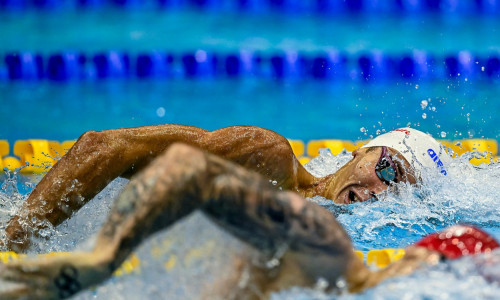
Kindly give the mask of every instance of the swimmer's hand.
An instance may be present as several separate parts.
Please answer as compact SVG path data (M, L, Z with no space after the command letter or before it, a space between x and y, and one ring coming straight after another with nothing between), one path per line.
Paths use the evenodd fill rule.
M7 290L0 290L0 299L63 299L68 298L84 289L103 281L111 275L109 268L92 253L77 253L65 254L63 253L56 256L44 257L39 257L35 259L29 259L21 260L5 264L0 266L0 279L14 283L14 288Z
M390 264L383 269L371 273L362 285L358 286L354 292L358 292L375 286L381 282L389 278L400 276L408 275L412 273L416 270L423 267L435 265L440 262L440 257L439 253L420 247L411 246L405 250L405 255L399 260Z

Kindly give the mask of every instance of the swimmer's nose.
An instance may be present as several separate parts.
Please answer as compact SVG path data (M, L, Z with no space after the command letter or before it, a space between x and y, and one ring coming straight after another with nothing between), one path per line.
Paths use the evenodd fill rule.
M376 184L373 188L372 186L371 192L376 195L377 194L379 194L387 190L388 186L385 184L381 182L378 184Z
M362 202L364 202L373 199L378 199L377 194L379 194L383 191L377 192L372 191L374 190L367 189L363 189L360 196Z

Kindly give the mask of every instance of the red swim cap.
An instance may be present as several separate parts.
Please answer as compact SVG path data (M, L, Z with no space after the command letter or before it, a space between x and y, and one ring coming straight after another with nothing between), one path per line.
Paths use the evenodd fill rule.
M462 225L456 225L437 233L432 234L425 237L415 244L415 245L439 252L449 259L454 259L466 255L471 255L486 252L490 252L500 246L495 239L485 232L472 226Z

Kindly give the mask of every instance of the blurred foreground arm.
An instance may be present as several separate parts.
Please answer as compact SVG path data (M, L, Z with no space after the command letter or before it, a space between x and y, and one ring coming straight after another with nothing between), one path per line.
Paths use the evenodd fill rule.
M57 257L7 264L0 272L1 278L22 284L19 289L0 296L14 298L26 297L30 299L68 297L87 287L105 280L145 238L166 227L194 211L200 209L224 228L262 251L272 255L279 249L285 249L277 265L256 270L260 275L251 276L254 289L256 285L261 289L259 295L253 294L248 286L228 285L206 293L222 296L235 290L248 298L256 298L276 290L293 286L312 286L320 278L328 281L331 287L340 276L344 276L352 290L357 289L370 273L355 256L349 238L330 212L317 205L309 202L295 193L280 191L259 175L220 158L185 145L174 145L133 178L116 201L108 219L100 232L95 249L90 253L75 253L68 256ZM61 276L65 276L65 284L59 284Z

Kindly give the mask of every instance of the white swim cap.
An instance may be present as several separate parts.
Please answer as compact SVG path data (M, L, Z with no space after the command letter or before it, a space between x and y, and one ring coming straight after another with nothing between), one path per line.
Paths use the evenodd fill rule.
M421 177L425 169L432 168L437 169L442 175L447 175L447 167L451 160L449 156L445 151L443 146L432 137L418 130L410 128L400 128L381 135L375 138L362 147L363 148L367 147L384 146L392 148L398 151L407 160L414 170L417 177Z

